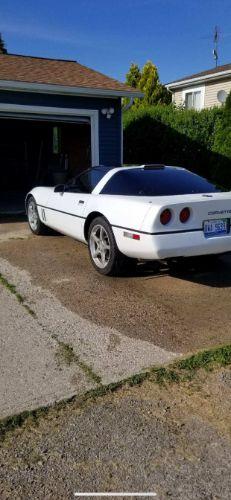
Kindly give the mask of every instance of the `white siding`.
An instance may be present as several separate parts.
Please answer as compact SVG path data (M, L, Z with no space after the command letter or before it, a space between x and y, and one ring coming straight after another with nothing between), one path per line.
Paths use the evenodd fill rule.
M204 105L207 109L208 108L215 106L219 106L221 105L218 100L217 97L217 92L221 90L227 91L227 95L231 90L231 80L230 78L228 79L224 79L219 81L215 81L208 83L205 84L205 101Z
M175 106L179 106L183 104L183 96L182 89L178 90L176 90L174 91L172 97L172 101L177 105Z
M175 89L173 95L172 100L176 105L177 106L184 105L185 99L185 92L199 91L201 92L202 106L203 109L204 105L204 85L201 87L197 86L199 85L193 85L195 86L186 87L182 87L179 89Z
M215 106L219 106L222 104L217 100L217 95L218 91L223 90L227 92L227 95L231 90L231 78L230 78L208 82L204 83L205 88L204 97L204 108L210 108ZM179 89L172 90L172 101L178 106L184 104L184 92L187 91L192 90L196 88L196 86L186 86Z

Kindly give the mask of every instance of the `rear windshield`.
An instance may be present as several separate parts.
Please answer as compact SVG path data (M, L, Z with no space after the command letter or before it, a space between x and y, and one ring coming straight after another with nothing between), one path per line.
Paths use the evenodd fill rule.
M111 177L102 190L101 194L121 195L140 196L157 196L178 195L198 193L206 193L219 191L221 190L205 179L193 173L183 169L171 167L166 167L162 169L132 169L117 172Z

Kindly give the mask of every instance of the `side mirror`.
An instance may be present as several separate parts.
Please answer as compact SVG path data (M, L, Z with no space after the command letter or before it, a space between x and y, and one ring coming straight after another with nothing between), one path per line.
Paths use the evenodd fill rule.
M54 192L58 192L63 193L65 190L65 184L59 184L54 187Z

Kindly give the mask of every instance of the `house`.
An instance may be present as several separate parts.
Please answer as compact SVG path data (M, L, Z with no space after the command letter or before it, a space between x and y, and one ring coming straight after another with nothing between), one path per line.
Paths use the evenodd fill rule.
M184 106L187 108L191 108L199 110L206 108L210 108L214 106L219 106L224 103L227 96L231 89L231 64L228 64L216 67L210 70L203 71L199 73L184 77L178 80L166 84L166 87L172 92L172 101L178 106Z
M19 193L23 197L27 190L37 184L53 185L75 175L84 168L100 164L119 166L123 161L122 121L121 106L122 97L132 98L141 96L140 92L72 60L64 60L9 54L0 54L0 203L4 198L15 200Z

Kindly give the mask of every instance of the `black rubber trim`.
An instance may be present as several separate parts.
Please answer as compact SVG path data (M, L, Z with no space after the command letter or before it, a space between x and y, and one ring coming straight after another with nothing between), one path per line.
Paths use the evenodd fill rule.
M112 224L112 228L113 227L129 231L134 232L141 234L154 235L176 234L181 233L187 233L194 232L203 231L203 228L190 229L173 231L168 231L156 232L152 233L130 228L116 225ZM36 205L39 206L39 207L54 211L68 215L72 216L73 217L80 218L85 220L87 218L82 216L81 216L63 211L49 207L38 204Z
M112 224L112 227L118 228L129 231L141 234L154 235L163 235L170 234L187 233L194 232L203 231L203 228L190 229L173 231L169 231L155 232L153 233L139 230L125 227Z
M81 216L74 214L70 213L60 210L45 206L38 204L37 205L37 206L43 208L54 211L68 215L72 216L73 217L84 219L86 219L86 217Z

